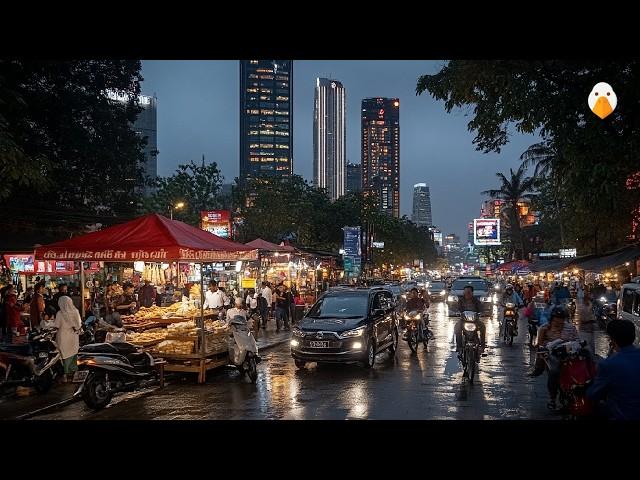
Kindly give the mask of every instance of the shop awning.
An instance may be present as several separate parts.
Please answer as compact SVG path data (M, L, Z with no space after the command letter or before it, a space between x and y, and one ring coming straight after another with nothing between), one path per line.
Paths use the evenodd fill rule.
M259 238L245 244L247 247L251 247L253 249L258 249L262 251L273 252L287 252L291 253L295 251L295 248L291 246L284 246L275 244Z
M519 270L525 270L529 266L529 262L525 260L521 260L515 261L508 262L498 266L497 270L503 272L515 272Z
M54 260L58 261L71 260L117 262L145 261L150 262L177 261L194 261L199 262L245 260L253 260L257 258L257 250L245 245L227 240L179 221L169 219L157 214L150 214L131 221L67 240L36 248L35 257L40 260Z
M575 258L562 258L564 259L543 260L539 260L534 262L529 265L529 269L533 272L549 272L565 270L572 262L576 260Z
M604 270L622 266L627 262L632 262L640 257L640 244L634 244L615 251L606 253L600 256L587 258L583 260L578 259L571 265L586 271L599 272Z

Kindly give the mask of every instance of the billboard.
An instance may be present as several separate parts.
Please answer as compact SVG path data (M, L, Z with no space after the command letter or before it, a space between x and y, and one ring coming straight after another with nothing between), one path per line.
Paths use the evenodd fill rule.
M343 227L344 237L344 246L345 256L349 256L358 257L361 255L361 249L360 244L361 238L360 234L361 232L361 227Z
M486 219L474 219L474 244L477 245L482 246L501 245L500 236L500 219L490 218Z
M211 211L201 211L201 229L225 239L229 239L232 237L231 232L231 212L227 210L213 210Z

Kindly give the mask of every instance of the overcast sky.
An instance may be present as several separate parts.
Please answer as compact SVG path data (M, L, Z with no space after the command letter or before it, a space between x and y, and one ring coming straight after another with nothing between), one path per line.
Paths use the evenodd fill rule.
M294 172L312 181L313 146L312 139L313 109L315 78L321 76L334 78L342 82L346 90L347 108L347 157L350 162L360 163L360 100L367 97L398 97L400 101L400 145L401 214L412 215L412 188L415 183L424 182L430 187L433 221L446 233L456 233L466 240L466 224L478 215L483 196L479 192L497 186L495 173L518 167L520 155L537 137L512 133L509 143L500 155L477 152L472 144L473 135L466 129L469 118L461 111L445 112L443 103L427 95L415 96L417 78L424 73L436 73L444 61L344 61L295 61L293 81ZM143 62L142 94L158 96L158 175L171 175L179 163L201 159L204 153L207 162L216 161L225 177L225 183L231 183L239 171L239 61L194 61L155 60Z

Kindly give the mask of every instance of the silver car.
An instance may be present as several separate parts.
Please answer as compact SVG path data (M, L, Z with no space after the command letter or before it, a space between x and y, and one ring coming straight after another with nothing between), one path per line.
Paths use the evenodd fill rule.
M458 306L459 298L463 296L465 287L469 285L473 287L473 294L480 300L482 307L481 315L491 315L493 307L493 295L490 291L489 285L486 280L480 277L460 277L453 282L447 298L448 316L459 315Z

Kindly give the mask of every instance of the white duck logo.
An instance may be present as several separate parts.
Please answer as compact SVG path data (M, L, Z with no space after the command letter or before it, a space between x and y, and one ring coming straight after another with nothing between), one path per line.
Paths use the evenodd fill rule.
M596 114L599 118L603 119L610 115L615 109L617 105L617 97L611 86L607 83L601 81L594 86L588 98L588 104L593 113Z

